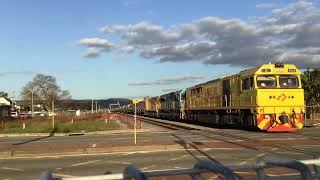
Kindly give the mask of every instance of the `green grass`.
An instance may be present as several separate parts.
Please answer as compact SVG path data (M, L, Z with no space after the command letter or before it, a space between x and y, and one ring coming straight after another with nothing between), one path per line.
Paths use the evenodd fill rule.
M4 122L0 124L0 134L24 133L53 133L51 132L58 133L73 133L90 132L99 131L116 130L121 128L115 121L110 121L109 120L107 124L103 119L87 120L76 120L72 123L69 121L57 122L54 129L52 128L52 124L50 119L39 120L31 119L26 120L11 120ZM23 123L27 124L26 125L26 129L22 129Z

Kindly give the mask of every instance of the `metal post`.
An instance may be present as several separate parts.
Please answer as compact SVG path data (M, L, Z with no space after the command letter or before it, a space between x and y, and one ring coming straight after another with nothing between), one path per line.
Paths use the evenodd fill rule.
M134 120L134 144L136 144L136 103L134 103L135 107Z
M91 99L92 101L91 113L93 114L93 99Z
M32 89L28 89L31 93L31 115L33 118L34 110L34 106L33 103L34 105L33 100L33 90Z
M31 100L31 115L33 118L34 112L34 107L33 96L33 92L31 89L31 97L32 95Z
M54 114L55 110L53 109L55 108L54 105L55 107L54 102L54 96L52 99L52 127L54 130L55 126L55 121Z

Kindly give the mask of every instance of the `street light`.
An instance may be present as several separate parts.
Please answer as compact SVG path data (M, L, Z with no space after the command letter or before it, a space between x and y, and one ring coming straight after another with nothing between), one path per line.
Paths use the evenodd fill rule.
M29 89L28 89L31 93L31 116L33 117L34 108L33 101L33 90Z

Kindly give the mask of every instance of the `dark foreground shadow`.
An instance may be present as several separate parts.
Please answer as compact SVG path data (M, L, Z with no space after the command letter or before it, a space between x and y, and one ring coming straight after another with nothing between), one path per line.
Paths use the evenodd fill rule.
M54 134L55 133L50 133L50 135L48 136L41 137L29 140L17 143L11 144L15 146L15 145L19 145L26 144L30 142L32 142L44 139L52 137Z
M191 143L189 143L184 140L175 134L170 134L173 136L177 139L177 143L178 143L182 146L183 146L186 151L192 156L196 159L199 160L200 160L193 152L189 150L191 148L196 150L201 154L203 155L210 160L216 163L221 164L221 163L213 158L205 152L200 149L195 145Z

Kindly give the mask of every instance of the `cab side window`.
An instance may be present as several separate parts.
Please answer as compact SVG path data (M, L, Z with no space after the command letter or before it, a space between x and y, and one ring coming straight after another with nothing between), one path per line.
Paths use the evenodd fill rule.
M254 85L253 81L253 77L246 77L248 78L243 78L242 81L242 90L252 90L253 88L253 83Z

